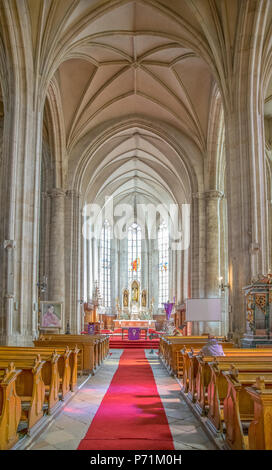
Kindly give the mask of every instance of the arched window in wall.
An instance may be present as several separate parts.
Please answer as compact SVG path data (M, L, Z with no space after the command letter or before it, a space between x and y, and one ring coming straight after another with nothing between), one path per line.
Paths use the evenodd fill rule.
M138 224L134 223L128 228L128 280L129 284L135 279L141 282L141 228Z
M159 308L164 308L163 304L169 300L169 231L164 221L159 227L158 234L158 241L159 263L159 300L158 304Z
M103 305L106 307L111 307L111 278L110 274L111 270L111 254L110 250L111 246L111 228L108 221L105 220L102 230L101 234L100 245L100 290L103 301Z

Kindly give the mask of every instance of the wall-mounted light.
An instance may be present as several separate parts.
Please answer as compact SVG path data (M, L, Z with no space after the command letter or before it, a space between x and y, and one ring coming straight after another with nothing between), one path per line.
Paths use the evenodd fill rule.
M37 284L38 289L39 288L41 293L45 293L47 291L48 283L48 278L45 276L43 276L41 282L40 280Z
M222 293L223 292L225 291L225 288L229 288L230 286L229 282L228 284L224 284L223 282L223 278L221 275L219 278L219 286L218 286Z

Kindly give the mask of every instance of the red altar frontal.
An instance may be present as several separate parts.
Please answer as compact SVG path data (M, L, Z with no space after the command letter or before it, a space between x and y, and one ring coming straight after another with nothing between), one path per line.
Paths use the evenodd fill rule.
M155 321L153 320L114 320L114 329L122 328L137 327L143 327L155 329Z

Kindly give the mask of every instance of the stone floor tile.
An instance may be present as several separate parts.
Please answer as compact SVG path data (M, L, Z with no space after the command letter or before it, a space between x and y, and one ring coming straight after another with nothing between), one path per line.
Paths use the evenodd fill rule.
M50 432L44 437L47 442L52 445L56 446L56 444L65 442L74 438L70 431L69 432L59 429L60 430L55 430L52 432Z
M192 450L192 447L180 442L176 441L173 439L175 450Z

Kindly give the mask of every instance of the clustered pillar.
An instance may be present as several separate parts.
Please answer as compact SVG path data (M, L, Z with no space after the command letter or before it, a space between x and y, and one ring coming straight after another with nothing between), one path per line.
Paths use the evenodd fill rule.
M51 200L51 212L50 235L49 269L49 285L48 300L64 302L65 296L65 277L64 254L64 221L65 199L65 191L58 188L54 188L49 193Z

